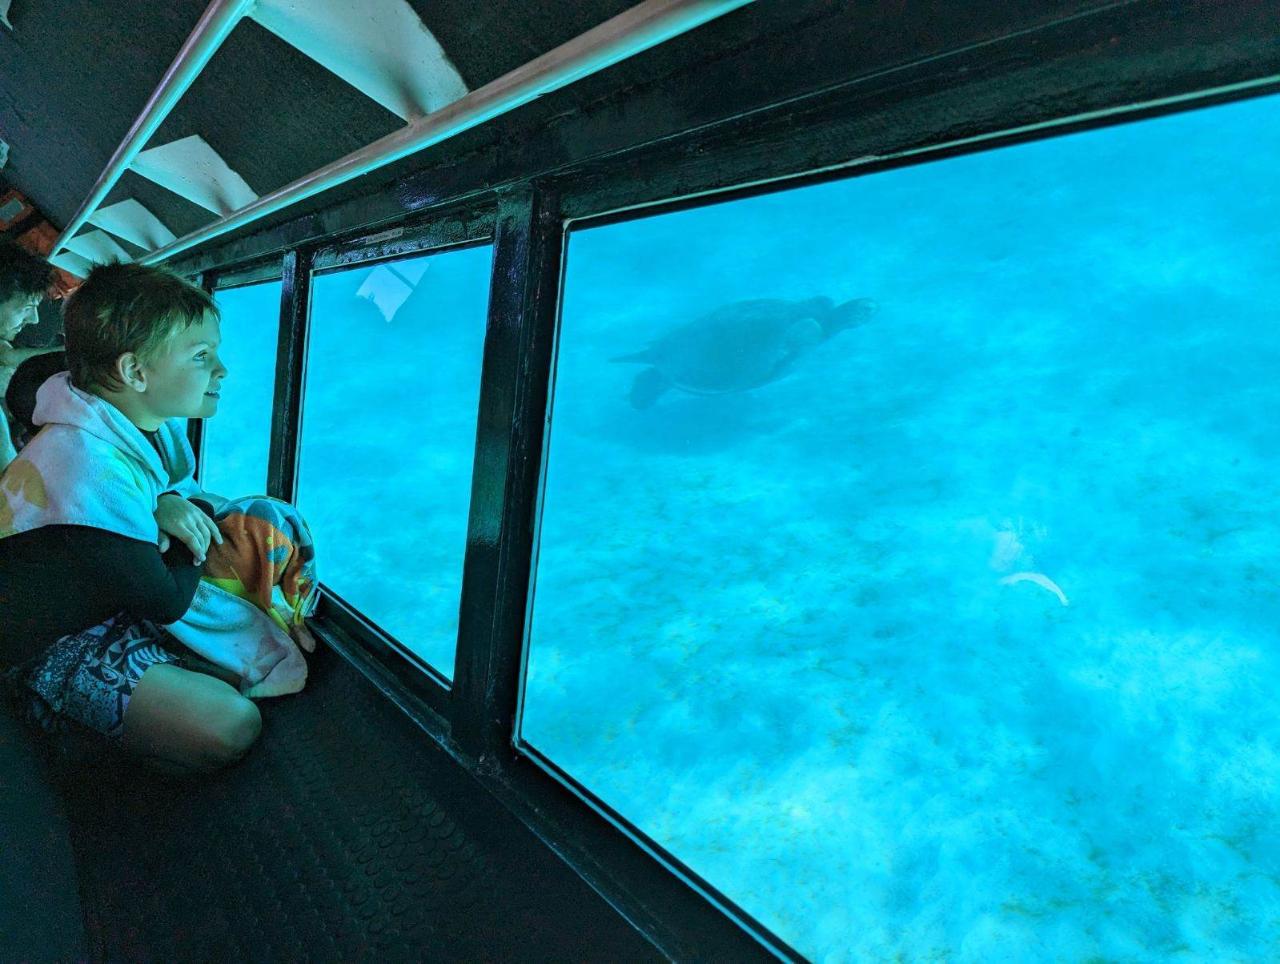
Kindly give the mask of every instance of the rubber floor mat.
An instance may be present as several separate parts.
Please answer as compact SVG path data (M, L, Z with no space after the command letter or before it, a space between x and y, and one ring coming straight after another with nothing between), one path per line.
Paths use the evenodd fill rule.
M262 737L242 762L217 774L177 779L149 773L116 752L70 750L55 758L56 779L66 798L89 943L99 961L650 961L661 957L355 669L322 644L314 655L307 689L301 694L258 702L264 721Z

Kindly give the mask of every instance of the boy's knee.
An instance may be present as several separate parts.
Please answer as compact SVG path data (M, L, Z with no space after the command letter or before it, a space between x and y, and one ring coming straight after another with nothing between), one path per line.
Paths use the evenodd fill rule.
M261 732L262 724L260 712L255 704L249 699L237 695L222 715L214 734L215 742L214 751L219 760L227 763L233 762L243 756L258 738Z

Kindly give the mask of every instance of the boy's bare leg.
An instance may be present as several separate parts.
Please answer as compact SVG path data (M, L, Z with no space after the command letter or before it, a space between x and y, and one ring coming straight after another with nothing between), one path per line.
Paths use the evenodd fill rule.
M150 767L171 774L209 772L233 763L245 754L261 732L261 717L256 706L227 683L211 676L182 669L172 664L158 664L148 668L135 688L126 709L121 748Z

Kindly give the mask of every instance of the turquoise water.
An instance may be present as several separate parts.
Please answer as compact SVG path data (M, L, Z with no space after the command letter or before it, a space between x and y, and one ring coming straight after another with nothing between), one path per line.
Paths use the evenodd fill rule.
M803 953L818 960L1261 960L1280 954L1280 850L1275 842L1280 726L1274 707L1280 599L1277 462L1280 358L1276 101L1260 100L579 232L570 239L523 723L523 737ZM676 327L741 299L807 299L876 299L874 320L814 345L779 380L736 395L670 391L642 410L628 401L640 365L611 362ZM706 380L747 363L729 343L720 359L698 356Z
M307 516L322 554L318 558L322 581L442 675L452 678L455 654L492 251L487 245L318 276L314 284L305 387L297 504Z
M231 496L266 492L273 398L281 292L281 282L270 282L217 291L214 296L221 315L219 357L227 371L216 417L206 420L203 426L201 484L206 491Z
M1280 620L1280 421L1278 104L1262 99L889 172L570 233L523 711L522 736L799 951L816 960L1259 960L1280 957L1280 848L1272 831L1280 808L1280 723L1273 708ZM446 676L451 676L491 254L485 247L399 262L401 278L364 268L317 278L303 426L302 505L318 534L322 578ZM612 361L692 323L661 365L702 386L774 364L780 378L720 396L671 388L643 409L630 401L642 364ZM794 302L820 297L878 303L870 322L824 338L777 306L746 340L734 337L735 304L752 298ZM265 418L225 406L209 437L227 454ZM276 292L263 288L261 309L244 300L242 317L274 317ZM706 315L720 310L720 328L708 347Z

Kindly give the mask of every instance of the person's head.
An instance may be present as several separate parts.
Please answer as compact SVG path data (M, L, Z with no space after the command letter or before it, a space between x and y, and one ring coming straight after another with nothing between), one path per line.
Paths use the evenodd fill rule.
M219 387L227 372L219 357L220 316L210 294L163 269L133 264L114 264L95 267L67 302L64 311L67 362L74 387L110 400L141 429L152 430L171 417L206 418L216 414Z
M17 366L12 375L4 395L5 405L14 418L18 421L23 438L33 437L37 430L34 420L38 389L52 375L67 370L65 352L55 350L29 357Z
M37 309L51 283L53 270L50 264L11 240L0 239L0 341L8 342L25 327L37 321Z

